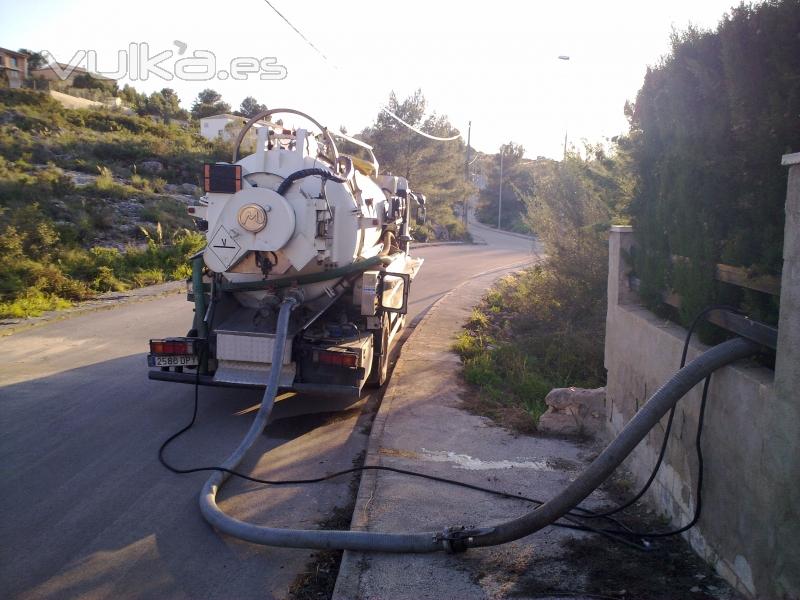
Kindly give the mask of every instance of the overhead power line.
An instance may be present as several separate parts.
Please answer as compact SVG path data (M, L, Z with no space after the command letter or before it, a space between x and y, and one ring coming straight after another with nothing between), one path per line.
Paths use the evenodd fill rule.
M337 68L322 51L294 25L268 0L263 1L294 31L317 53L323 58L325 62L335 69ZM381 109L393 118L403 125L421 136L437 141L452 141L460 138L462 136L458 135L448 137L440 137L429 134L421 130L406 122L393 112L383 105Z
M327 56L322 51L283 15L269 0L264 0L265 3L293 30L313 49L327 62L330 62Z
M414 132L427 138L438 141L451 141L461 138L460 134L449 137L440 137L429 134L419 129L408 123L386 107L383 105L382 110L397 121Z

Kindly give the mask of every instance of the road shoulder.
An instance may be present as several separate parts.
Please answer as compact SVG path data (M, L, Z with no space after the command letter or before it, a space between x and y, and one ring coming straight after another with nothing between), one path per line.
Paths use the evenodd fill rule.
M561 491L582 471L601 449L599 442L517 435L463 409L461 397L470 392L462 381L460 360L450 349L457 333L487 290L504 272L496 271L476 277L450 292L433 306L404 345L371 431L365 464L387 466L438 476L546 501ZM564 598L658 598L689 597L724 599L739 598L679 539L664 540L654 552L641 552L589 533L549 527L519 540L491 548L474 548L463 554L403 554L344 552L333 596L335 600L376 599L408 600L454 598ZM533 504L389 472L367 471L362 474L351 524L353 531L413 532L439 530L449 526L486 526L518 517L532 510ZM593 491L582 506L597 509L619 500L612 486Z
M517 436L459 408L464 390L460 360L450 349L458 331L492 283L513 268L476 277L448 294L433 306L406 343L374 423L367 451L366 464L393 466L546 498L566 484L576 469L586 461L587 448L560 440ZM515 570L532 555L533 545L525 540L497 548L476 549L462 555L411 555L345 552L333 597L338 600L361 598L409 598L485 597L512 591ZM531 506L518 501L500 500L484 494L383 472L367 471L362 476L351 526L355 530L386 531L419 531L461 524L485 524L524 514ZM556 547L565 534L551 528L537 535L542 544Z
M102 294L91 300L79 303L67 309L55 311L47 311L40 316L21 319L0 319L0 337L8 336L18 332L55 322L73 318L88 313L103 310L108 310L134 302L147 301L182 292L186 290L186 282L182 280L168 282L134 289L123 292L111 292Z

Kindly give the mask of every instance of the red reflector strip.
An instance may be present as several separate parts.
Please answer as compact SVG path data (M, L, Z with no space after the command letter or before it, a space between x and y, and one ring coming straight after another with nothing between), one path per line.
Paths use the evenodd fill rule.
M220 164L214 164L206 163L203 168L203 179L205 192L210 193L234 193L242 189L242 168L240 165Z
M358 356L354 354L342 352L319 351L315 356L321 364L352 368L358 366Z

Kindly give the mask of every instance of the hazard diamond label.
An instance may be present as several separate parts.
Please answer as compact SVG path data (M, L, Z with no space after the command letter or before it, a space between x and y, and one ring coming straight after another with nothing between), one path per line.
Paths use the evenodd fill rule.
M241 251L241 246L224 226L220 225L215 232L209 243L209 248L218 259L226 270L231 266L238 257Z

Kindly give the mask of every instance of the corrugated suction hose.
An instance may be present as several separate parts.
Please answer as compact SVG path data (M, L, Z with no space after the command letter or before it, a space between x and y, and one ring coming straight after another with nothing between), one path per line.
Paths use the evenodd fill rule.
M441 530L415 533L392 533L349 531L307 530L273 528L246 523L226 515L217 505L216 496L230 474L220 471L214 472L205 483L200 496L200 508L205 519L218 530L238 538L262 545L317 549L342 549L360 551L404 552L463 551L470 547L491 546L519 539L552 524L573 509L607 479L673 405L693 387L719 368L738 360L758 353L759 346L741 337L717 345L698 357L670 378L642 407L622 431L583 473L560 493L534 510L518 518L495 525L477 528L460 526L448 527ZM266 427L276 396L291 312L297 304L296 298L287 298L280 306L273 355L272 367L261 406L246 436L221 467L235 469Z

